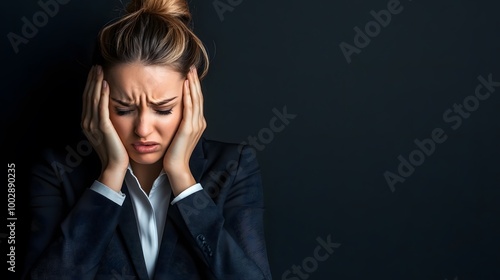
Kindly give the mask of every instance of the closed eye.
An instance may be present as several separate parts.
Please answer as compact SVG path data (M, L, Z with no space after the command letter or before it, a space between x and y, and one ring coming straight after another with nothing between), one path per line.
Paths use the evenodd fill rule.
M156 112L161 115L168 115L172 113L172 109L167 109L169 110L157 110Z
M126 115L130 114L133 110L126 110L115 108L116 114L120 116Z
M115 108L115 111L117 115L122 116L130 114L135 110L131 109L123 109ZM172 109L168 109L166 110L155 110L157 114L162 115L168 115L172 114Z

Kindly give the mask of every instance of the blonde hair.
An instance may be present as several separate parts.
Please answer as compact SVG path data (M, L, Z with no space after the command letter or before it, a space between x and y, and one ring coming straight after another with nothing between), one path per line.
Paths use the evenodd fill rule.
M107 68L117 64L124 63L140 62L146 65L163 65L171 67L185 76L193 64L198 70L200 80L208 74L209 60L207 52L202 42L194 33L192 29L192 18L188 4L185 0L131 0L126 8L126 14L104 27L100 32L98 38L96 56L96 62Z

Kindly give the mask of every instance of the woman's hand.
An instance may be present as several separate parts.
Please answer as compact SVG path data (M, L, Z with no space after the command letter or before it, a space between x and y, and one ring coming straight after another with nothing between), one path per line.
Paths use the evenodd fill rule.
M164 170L167 174L171 185L174 196L176 196L189 187L195 184L196 182L190 170L189 163L190 158L194 149L206 127L206 123L203 112L203 97L201 87L196 68L192 67L188 74L184 83L183 96L183 117L175 135L164 157L163 164Z
M118 192L121 190L123 179L129 163L129 157L109 117L109 87L106 81L103 80L103 74L102 67L97 65L92 67L88 75L87 81L83 95L83 106L81 123L84 133L91 143L94 149L100 158L102 166L101 174L99 181L105 185Z

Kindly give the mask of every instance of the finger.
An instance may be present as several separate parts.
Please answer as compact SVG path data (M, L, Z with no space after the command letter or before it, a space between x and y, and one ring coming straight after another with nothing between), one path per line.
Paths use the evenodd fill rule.
M206 126L204 108L203 104L204 104L203 92L201 89L201 84L200 80L198 76L198 71L195 66L194 71L194 73L196 81L196 86L198 90L197 93L198 101L199 107L198 105L199 111L199 118L202 125L202 130L204 130Z
M99 118L99 104L101 95L102 79L102 70L101 66L98 65L96 68L95 78L95 82L93 85L91 101L92 110L91 125L91 130L94 130L98 128L100 119Z
M201 96L202 91L201 89L201 85L197 71L197 68L193 66L193 73L194 79L193 79L195 82L196 90Z
M101 91L101 95L99 105L100 118L104 120L110 119L109 118L109 88L108 84L104 79L102 82Z
M95 82L96 71L96 67L94 65L89 73L89 75L84 94L84 103L85 108L84 112L85 114L83 122L83 126L85 131L91 130L90 129L90 125L92 117L92 94Z
M97 143L100 143L103 139L103 131L107 128L103 127L102 123L108 120L109 120L109 87L108 83L104 80L102 82L101 89L101 93L98 111L99 109L99 120L100 120L98 133L97 136Z
M194 68L194 78L197 90L196 93L196 98L197 100L199 113L198 114L199 126L200 124L199 134L202 134L204 130L206 127L206 123L204 115L204 99L203 92L201 86L201 82L200 82L196 67L192 67Z
M190 72L190 77L189 79L190 83L190 87L191 97L193 108L192 110L193 118L192 122L194 127L197 128L199 127L200 115L200 109L199 90L199 86L197 85L199 81L197 78L196 71L194 66Z
M203 96L201 85L201 82L200 82L196 67L193 67L193 74L196 87L196 90L199 102L202 105L204 101ZM203 109L203 106L200 106L200 109Z
M192 103L190 86L189 79L187 79L184 83L183 104L183 122L191 126L192 124Z
M192 94L193 96L193 102L196 102L196 113L197 127L198 135L202 134L205 128L206 128L206 124L204 116L204 109L203 102L204 104L203 93L201 87L201 83L199 79L196 67L193 67L193 79L195 86L196 90L194 94Z
M87 111L87 92L92 78L94 67L95 66L92 66L88 73L86 83L82 96L82 114L81 118L83 122L85 115Z

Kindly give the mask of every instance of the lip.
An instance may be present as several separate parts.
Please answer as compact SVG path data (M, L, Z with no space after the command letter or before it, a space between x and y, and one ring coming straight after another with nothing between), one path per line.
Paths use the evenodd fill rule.
M150 141L146 141L148 142L136 142L132 144L132 145L137 152L142 153L152 153L158 151L160 147L159 143Z

